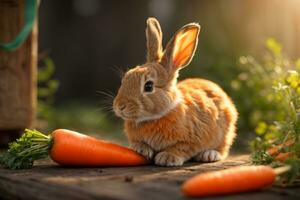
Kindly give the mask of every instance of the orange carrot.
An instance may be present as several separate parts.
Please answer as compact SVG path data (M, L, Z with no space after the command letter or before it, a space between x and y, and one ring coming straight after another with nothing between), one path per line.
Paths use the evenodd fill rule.
M128 148L101 140L85 135L73 131L62 129L58 129L51 134L54 139L53 144L50 153L51 158L56 162L62 165L68 165L91 166L124 166L139 165L146 164L145 158L132 150Z
M258 190L270 186L274 181L277 174L283 173L289 170L290 168L289 166L273 169L267 166L244 166L240 167L236 167L223 170L219 171L210 172L201 174L191 178L184 183L182 187L182 190L185 195L191 197L198 197L219 195Z
M281 148L283 148L285 146L292 146L290 145L294 144L294 140L292 139L288 140L285 142L285 143L277 145L267 150L267 153L272 156L273 155L277 154Z
M145 158L139 154L128 148L112 143L101 140L69 130L61 129L56 130L49 135L45 135L35 130L30 130L26 129L22 137L10 145L8 152L0 159L0 163L11 169L19 169L32 167L35 160L47 157L49 154L53 161L54 161L61 165L74 166L85 166L89 167L100 166L131 166L148 164Z

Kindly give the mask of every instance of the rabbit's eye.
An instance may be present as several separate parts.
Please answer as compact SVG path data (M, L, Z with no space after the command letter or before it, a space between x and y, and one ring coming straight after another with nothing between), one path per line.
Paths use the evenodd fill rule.
M144 92L152 92L153 90L153 81L147 81L144 86Z

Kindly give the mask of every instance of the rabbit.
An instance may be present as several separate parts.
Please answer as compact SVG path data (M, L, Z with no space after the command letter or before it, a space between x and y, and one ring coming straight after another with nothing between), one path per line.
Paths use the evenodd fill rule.
M164 52L162 45L162 32L159 22L154 18L148 18L146 30L147 46L147 60L145 64L137 66L127 71L122 79L121 84L116 96L113 101L113 109L116 115L125 121L124 130L129 141L131 148L159 166L182 166L186 161L193 160L197 162L215 162L226 158L236 135L236 125L238 114L234 104L227 94L216 84L208 80L197 78L190 78L177 83L177 79L180 70L189 64L195 52L197 45L200 26L196 23L191 23L184 26L175 33L168 43Z

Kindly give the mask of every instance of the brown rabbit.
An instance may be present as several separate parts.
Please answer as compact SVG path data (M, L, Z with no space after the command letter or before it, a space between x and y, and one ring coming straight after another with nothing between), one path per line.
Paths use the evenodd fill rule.
M200 27L197 23L191 23L186 25L176 32L167 45L165 51L162 50L162 32L158 21L154 18L148 18L146 32L147 40L147 60L146 64L141 65L127 71L122 80L121 86L113 103L114 113L125 120L125 130L131 146L134 150L151 160L154 159L155 164L163 166L180 166L186 161L193 159L200 162L213 162L227 157L230 148L236 135L236 124L238 113L232 101L222 89L216 84L210 81L202 79L187 79L176 84L179 70L188 65L193 57L197 44Z

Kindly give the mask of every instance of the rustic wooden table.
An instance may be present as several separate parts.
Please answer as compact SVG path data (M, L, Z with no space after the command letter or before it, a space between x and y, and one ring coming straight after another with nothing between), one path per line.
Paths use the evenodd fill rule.
M179 199L188 199L181 194L180 187L183 181L196 174L202 172L222 169L240 165L248 165L249 161L248 156L234 156L222 162L204 164L194 163L189 163L182 167L169 168L163 167L151 166L115 168L66 168L58 166L49 160L45 160L37 163L33 169L12 171L7 169L0 168L0 197L3 199L28 199L32 200L37 199L70 199L74 200L79 199L103 199L126 200L151 200L170 199L174 200ZM272 187L263 191L225 196L206 198L207 199L228 199L232 200L241 199L250 199L254 200L259 199L270 199L274 200L281 199L300 199L300 188L294 188L284 189Z

